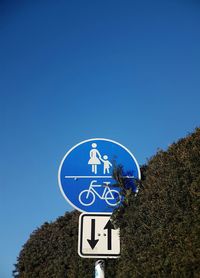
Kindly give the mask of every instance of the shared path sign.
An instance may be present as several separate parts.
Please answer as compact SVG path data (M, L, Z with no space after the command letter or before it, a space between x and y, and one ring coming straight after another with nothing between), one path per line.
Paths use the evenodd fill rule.
M81 214L79 218L79 236L78 249L78 253L81 257L88 258L118 258L120 255L120 241L119 228L117 229L113 224L111 220L111 214Z
M122 165L123 167L123 173L124 177L130 180L130 185L135 191L136 189L133 180L135 178L140 180L140 171L138 163L132 153L124 146L112 140L101 138L93 138L79 143L70 149L65 155L59 167L58 180L60 189L65 199L76 209L82 212L94 213L111 213L121 203L121 198L119 188L115 186L116 182L112 177L112 173L115 166Z
M122 200L119 189L116 185L116 181L113 179L112 174L115 166L123 166L122 176L125 180L128 188L132 188L135 192L137 189L134 180L140 178L140 168L133 154L124 146L112 140L101 138L93 138L79 143L70 149L65 155L59 167L58 179L60 189L65 199L76 209L82 212L88 212L80 214L79 223L78 253L81 257L88 258L118 258L120 255L120 239L119 230L113 224L111 220L111 214L120 204Z

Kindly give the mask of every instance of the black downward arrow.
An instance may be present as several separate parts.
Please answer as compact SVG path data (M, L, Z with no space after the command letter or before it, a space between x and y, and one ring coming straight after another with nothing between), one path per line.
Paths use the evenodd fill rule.
M106 229L109 231L107 232L108 236L108 250L111 250L112 248L112 232L111 234L112 229L115 229L111 221L109 220L104 228L105 229Z
M95 219L91 219L91 239L89 239L87 240L90 245L93 250L99 240L95 240Z

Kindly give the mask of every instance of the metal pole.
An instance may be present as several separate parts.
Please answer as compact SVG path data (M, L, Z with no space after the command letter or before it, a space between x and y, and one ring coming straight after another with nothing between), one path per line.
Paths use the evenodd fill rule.
M103 260L98 260L97 262L96 260L95 267L95 278L105 278L105 261Z

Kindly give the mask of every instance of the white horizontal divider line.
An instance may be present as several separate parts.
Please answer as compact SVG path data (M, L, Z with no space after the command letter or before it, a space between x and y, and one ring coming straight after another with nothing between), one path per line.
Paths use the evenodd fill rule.
M101 178L114 178L111 176L65 176L65 178L95 178L93 179L98 178L96 179ZM120 178L136 178L133 176L123 176Z

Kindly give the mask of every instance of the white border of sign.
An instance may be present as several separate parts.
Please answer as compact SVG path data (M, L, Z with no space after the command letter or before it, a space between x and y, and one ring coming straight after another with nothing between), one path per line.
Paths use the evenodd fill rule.
M70 205L76 209L81 212L84 212L89 213L87 212L82 210L75 206L67 197L64 192L61 184L60 175L61 170L63 163L66 158L74 149L80 145L85 143L88 142L96 140L100 140L110 142L118 145L127 151L133 159L137 167L138 172L139 176L139 179L141 179L141 175L140 168L134 156L133 155L126 147L119 143L113 140L102 138L93 138L89 139L82 141L74 146L66 153L61 162L59 167L58 176L58 181L60 190L62 194L66 200Z

